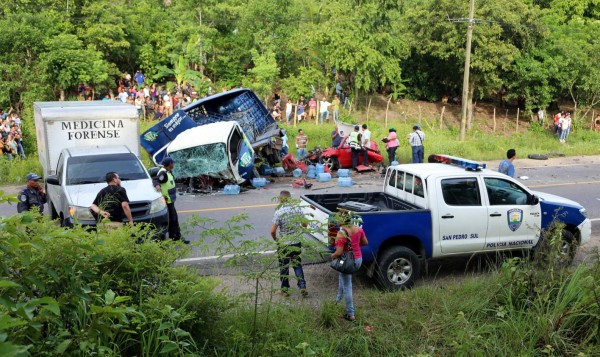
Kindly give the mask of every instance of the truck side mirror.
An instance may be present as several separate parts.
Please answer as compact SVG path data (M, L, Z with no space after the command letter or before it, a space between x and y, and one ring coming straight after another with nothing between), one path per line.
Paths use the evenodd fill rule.
M530 205L537 205L539 203L539 199L535 194L534 196L533 194L528 197L528 202L526 202Z
M45 182L50 185L59 185L58 177L55 175L49 175L51 176L47 176Z

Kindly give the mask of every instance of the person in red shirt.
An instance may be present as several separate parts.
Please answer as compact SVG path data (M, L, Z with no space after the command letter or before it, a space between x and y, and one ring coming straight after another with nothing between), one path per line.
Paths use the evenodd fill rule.
M355 266L358 270L362 263L362 256L361 247L369 244L363 228L354 224L355 217L351 211L341 212L336 215L336 219L340 229L336 236L335 245L336 250L331 256L332 259L336 259L344 253L352 249L355 260ZM353 301L352 284L352 274L346 274L339 272L338 289L336 298L336 302L340 302L343 297L346 305L346 311L344 318L349 321L356 321Z

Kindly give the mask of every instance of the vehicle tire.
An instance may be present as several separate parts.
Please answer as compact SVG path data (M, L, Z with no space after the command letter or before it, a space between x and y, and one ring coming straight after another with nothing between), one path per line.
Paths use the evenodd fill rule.
M321 159L321 163L325 166L331 171L337 170L339 167L339 162L336 156L329 156L323 157L322 155Z
M564 266L569 266L573 261L576 253L577 247L577 243L574 236L569 230L563 229L561 236L562 237L561 241L561 245L560 252L561 258L559 259L559 263Z
M50 201L48 202L50 209L51 220L55 220L59 218L59 216L52 202Z
M400 246L394 246L386 249L377 260L376 273L377 280L381 287L387 290L403 290L412 287L420 274L420 262L418 257L412 249Z
M67 227L67 225L65 221L64 217L61 213L58 218L59 218L60 226L63 227Z
M540 160L547 160L548 158L548 156L543 154L530 154L527 156L529 159Z

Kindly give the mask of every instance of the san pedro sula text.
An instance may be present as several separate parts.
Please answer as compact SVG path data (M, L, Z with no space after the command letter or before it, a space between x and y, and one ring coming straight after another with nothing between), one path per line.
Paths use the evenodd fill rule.
M67 140L98 139L120 138L120 129L124 128L124 124L122 120L105 120L101 121L82 121L62 122L62 130L67 133Z

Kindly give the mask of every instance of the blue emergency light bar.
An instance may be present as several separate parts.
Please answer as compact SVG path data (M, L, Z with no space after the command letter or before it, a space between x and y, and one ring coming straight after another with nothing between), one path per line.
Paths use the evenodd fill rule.
M453 165L463 167L467 170L478 171L486 168L486 164L462 158L450 156L449 155L433 154L433 160L440 163L444 163Z

